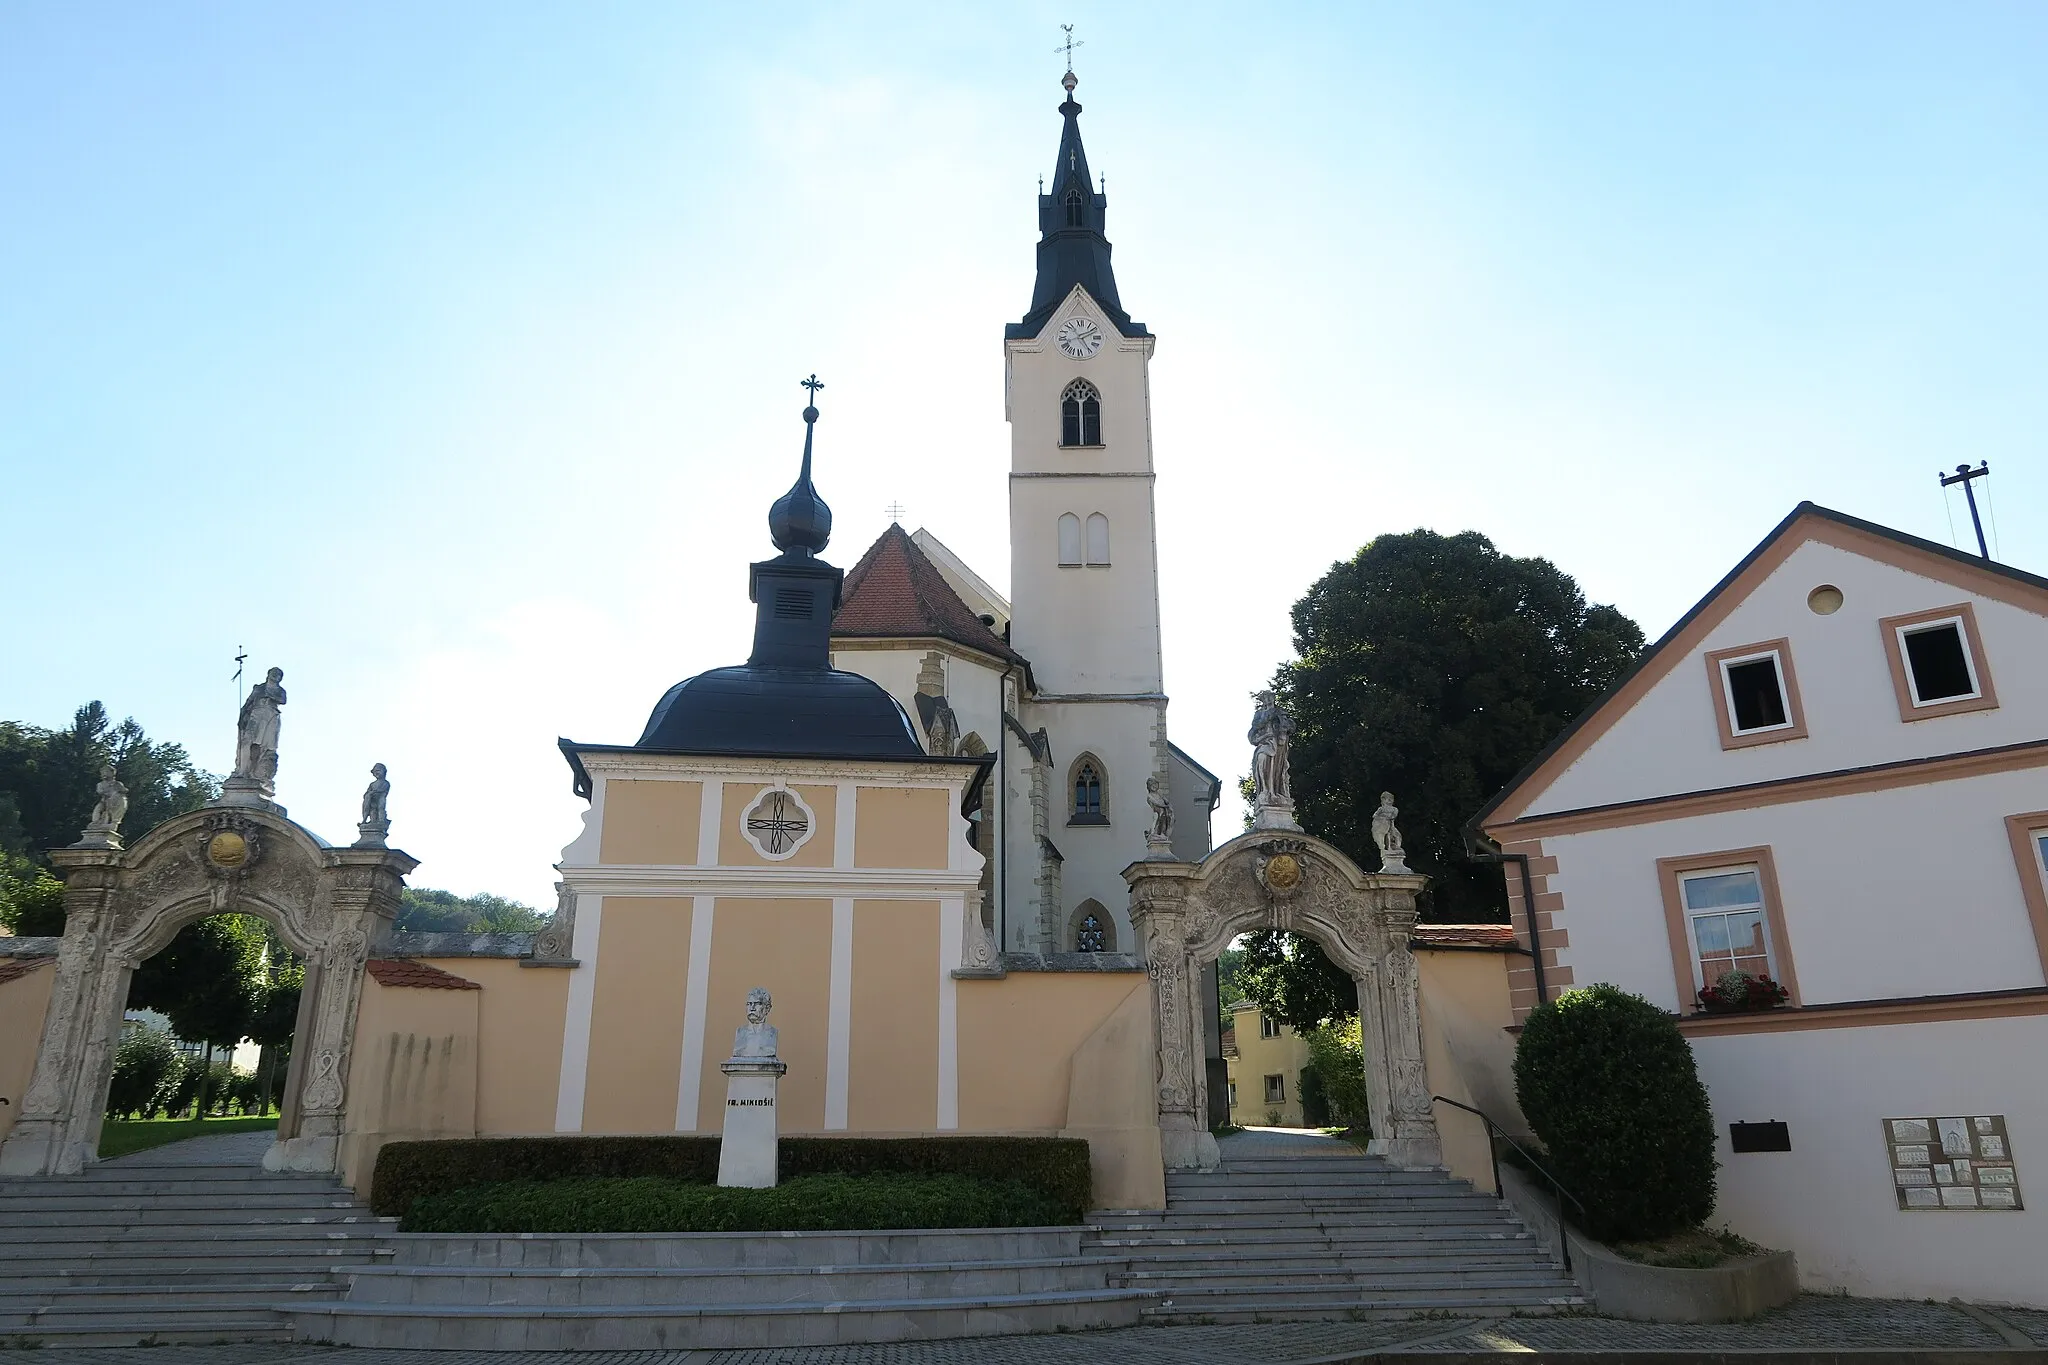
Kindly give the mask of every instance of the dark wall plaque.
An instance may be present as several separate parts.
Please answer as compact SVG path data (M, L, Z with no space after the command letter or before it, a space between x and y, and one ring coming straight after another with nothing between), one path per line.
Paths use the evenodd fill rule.
M1731 1150L1736 1153L1779 1152L1791 1150L1788 1124L1782 1121L1736 1122L1730 1124Z

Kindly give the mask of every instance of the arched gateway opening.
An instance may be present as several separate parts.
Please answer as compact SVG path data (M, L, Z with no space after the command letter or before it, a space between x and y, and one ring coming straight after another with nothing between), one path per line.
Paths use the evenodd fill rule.
M1169 1169L1214 1169L1219 1151L1208 1127L1205 1033L1217 1027L1211 1002L1198 987L1204 969L1242 932L1276 928L1313 938L1357 986L1373 1151L1402 1166L1436 1166L1443 1162L1423 1056L1417 970L1408 942L1416 919L1416 897L1428 880L1413 874L1366 874L1339 849L1298 832L1259 828L1217 848L1199 864L1146 860L1127 867L1133 929L1153 984L1158 1060L1158 1112L1164 1160Z
M268 805L218 804L166 821L129 848L77 847L52 851L51 860L65 876L66 923L35 1066L18 1120L0 1147L0 1175L76 1174L95 1159L133 973L141 963L167 946L183 926L212 915L237 912L264 920L306 965L277 1138L263 1164L269 1169L332 1171L345 1122L349 1053L369 950L389 929L412 858L384 847L332 848Z

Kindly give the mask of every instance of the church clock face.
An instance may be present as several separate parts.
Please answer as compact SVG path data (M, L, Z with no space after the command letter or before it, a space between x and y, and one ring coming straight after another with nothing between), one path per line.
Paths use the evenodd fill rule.
M1061 350L1068 356L1078 359L1091 358L1098 353L1103 343L1102 330L1092 320L1076 317L1062 324L1057 333L1057 342Z

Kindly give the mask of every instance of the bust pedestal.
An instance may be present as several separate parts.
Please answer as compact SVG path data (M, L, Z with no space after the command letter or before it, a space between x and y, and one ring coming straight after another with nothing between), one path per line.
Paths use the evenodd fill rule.
M777 1090L780 1077L786 1072L786 1064L772 1057L733 1057L720 1065L729 1080L723 1124L717 1183L722 1186L770 1188L777 1184L778 1142Z

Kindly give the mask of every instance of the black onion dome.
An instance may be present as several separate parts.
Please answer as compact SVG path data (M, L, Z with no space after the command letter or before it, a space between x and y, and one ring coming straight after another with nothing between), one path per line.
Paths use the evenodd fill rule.
M830 508L817 493L811 481L812 435L819 413L815 406L807 406L802 415L806 425L805 445L799 476L793 487L772 505L768 518L771 538L776 548L787 554L814 555L823 551L829 542L832 520Z
M832 669L766 667L750 664L710 670L675 685L659 701L636 748L684 752L860 758L922 758L925 752L902 706L881 686L858 674Z

